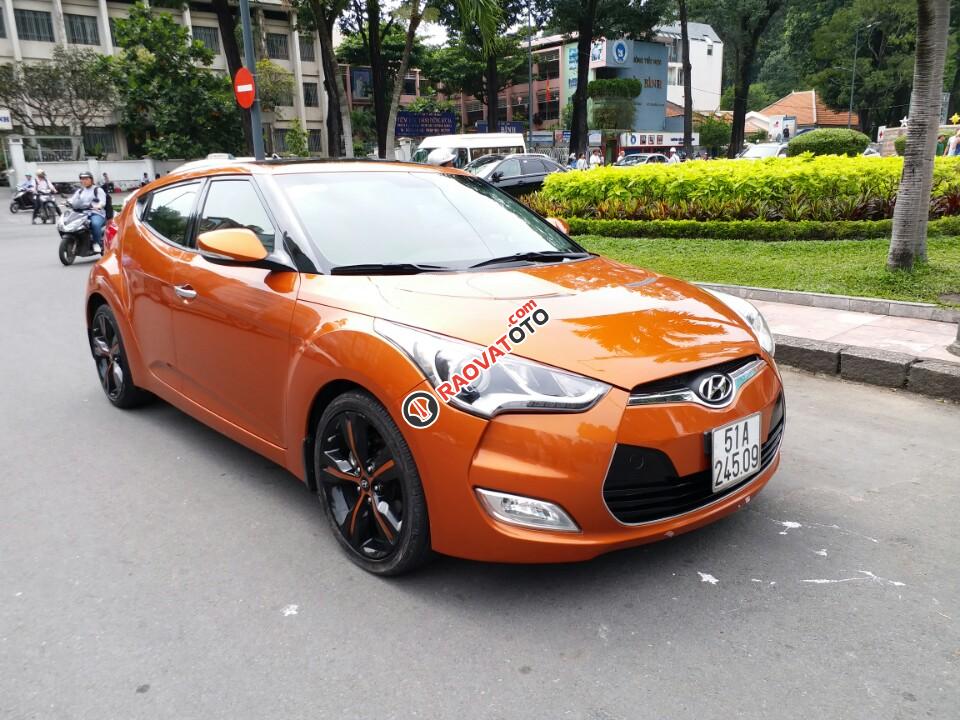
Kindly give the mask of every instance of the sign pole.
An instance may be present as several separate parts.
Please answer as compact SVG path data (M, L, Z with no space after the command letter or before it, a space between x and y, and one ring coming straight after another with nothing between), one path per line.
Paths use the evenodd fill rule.
M249 0L240 0L243 43L244 47L245 63L253 78L254 90L257 94L256 65L253 44L250 15ZM251 114L251 128L255 159L259 161L264 159L264 152L263 131L260 110L259 98L255 96L250 110Z

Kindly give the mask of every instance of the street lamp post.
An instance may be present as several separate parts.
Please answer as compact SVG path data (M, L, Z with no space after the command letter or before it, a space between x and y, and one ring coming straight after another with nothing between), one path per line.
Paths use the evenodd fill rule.
M861 30L869 30L878 23L874 22L862 27L858 26L856 29L851 82L849 100L847 129L851 129L852 121L852 113L854 97L854 91L856 79L856 64L859 46L859 39Z
M533 130L532 121L532 112L534 92L533 85L532 60L532 6L528 4L528 92L527 115L528 135L527 142L528 148L532 146L532 134Z

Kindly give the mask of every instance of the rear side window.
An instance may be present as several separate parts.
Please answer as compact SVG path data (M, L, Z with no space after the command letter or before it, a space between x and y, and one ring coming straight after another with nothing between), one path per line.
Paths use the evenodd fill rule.
M520 162L514 158L503 161L497 168L496 172L499 173L502 178L511 178L519 176L521 174L520 169Z
M275 244L276 230L255 189L248 180L217 180L212 182L206 197L198 228L198 233L231 228L246 228L255 233L268 251L273 251Z
M186 246L190 218L199 188L199 183L191 183L165 188L151 193L149 207L143 219L146 224L168 241L181 246Z
M525 158L521 159L522 175L536 175L545 173L546 171L541 160L537 158Z

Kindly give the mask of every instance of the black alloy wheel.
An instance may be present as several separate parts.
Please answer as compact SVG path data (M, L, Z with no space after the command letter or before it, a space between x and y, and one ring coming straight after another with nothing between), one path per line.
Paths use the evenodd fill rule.
M66 236L61 241L59 246L58 255L61 262L64 266L71 266L77 257L77 240L72 236Z
M386 409L372 397L363 392L351 391L336 398L325 410L317 426L314 450L314 462L319 494L337 539L354 562L370 572L381 575L396 575L407 572L424 563L431 555L426 507L421 484L410 450Z
M121 408L131 408L141 404L149 398L149 394L134 384L116 319L107 305L101 305L94 314L89 334L91 348L101 386L108 400L115 406Z
M19 212L20 207L18 202L13 200L10 204L9 208L11 213L16 214Z

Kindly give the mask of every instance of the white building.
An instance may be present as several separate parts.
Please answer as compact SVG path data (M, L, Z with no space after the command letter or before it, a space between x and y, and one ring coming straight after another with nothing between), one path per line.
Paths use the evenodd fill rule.
M21 60L28 63L50 59L56 43L96 49L105 54L116 52L112 31L113 19L127 16L130 3L110 0L0 0L0 64ZM287 106L281 108L275 125L274 142L276 149L283 150L286 129L298 117L308 133L310 149L319 153L326 145L325 132L326 95L323 90L323 78L318 39L315 34L300 34L296 29L296 15L283 0L254 0L250 6L265 28L267 55L272 61L293 73L295 91ZM182 10L159 8L188 28L194 39L202 42L215 53L212 69L228 73L216 17L209 3L191 2ZM102 118L102 124L84 129L85 144L89 148L101 146L108 159L118 159L127 155L126 139L117 127L117 114L109 113Z
M719 109L722 87L723 43L711 26L703 23L689 22L688 27L690 50L692 101L694 112L713 112ZM670 25L658 26L655 30L657 41L666 44L668 48L668 101L683 106L684 94L681 32L680 23Z

